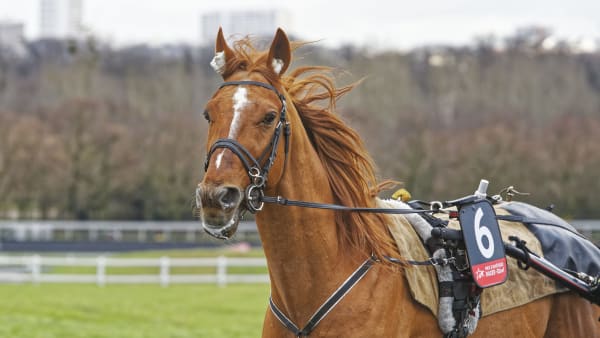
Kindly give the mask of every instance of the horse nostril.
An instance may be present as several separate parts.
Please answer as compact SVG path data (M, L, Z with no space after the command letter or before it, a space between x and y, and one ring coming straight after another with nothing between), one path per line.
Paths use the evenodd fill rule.
M241 197L241 190L236 187L223 187L218 195L219 202L224 209L229 209L237 206L240 201Z

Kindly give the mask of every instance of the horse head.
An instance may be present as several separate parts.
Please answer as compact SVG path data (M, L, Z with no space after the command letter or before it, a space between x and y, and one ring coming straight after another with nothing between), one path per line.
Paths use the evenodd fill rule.
M234 49L228 46L220 28L216 39L215 56L211 64L215 71L221 75L225 81L207 103L204 115L209 124L207 146L207 156L205 166L205 174L196 191L196 203L204 230L212 236L223 239L230 238L235 232L242 214L247 210L255 212L262 208L261 197L268 181L269 186L276 186L283 173L285 158L282 154L288 143L289 125L286 119L286 101L282 91L281 76L289 65L291 57L290 43L285 33L279 28L267 52L249 51L242 46L238 46ZM246 53L254 53L251 57ZM284 137L285 141L279 142Z

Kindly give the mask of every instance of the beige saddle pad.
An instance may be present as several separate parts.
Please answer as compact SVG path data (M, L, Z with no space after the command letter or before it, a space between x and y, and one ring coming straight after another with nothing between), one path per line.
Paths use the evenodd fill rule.
M481 299L481 303L483 316L520 306L545 296L565 291L565 290L557 287L554 281L533 269L523 270L518 267L515 259L507 257L509 267L508 272L508 279L504 284L484 289ZM438 281L435 269L431 266L408 266L405 272L411 293L414 299L431 310L437 318L439 304L438 287ZM414 219L414 216L393 215L389 228L397 244L401 256L407 259L420 261L429 259L429 255L417 233L407 218ZM514 235L526 241L529 248L535 253L541 256L542 251L539 241L522 223L499 221L501 231L504 241L508 242L508 237ZM397 201L389 200L382 200L378 203L380 207L398 207ZM448 227L458 229L459 225L457 220L451 220ZM496 213L500 215L508 214L504 209L495 208Z

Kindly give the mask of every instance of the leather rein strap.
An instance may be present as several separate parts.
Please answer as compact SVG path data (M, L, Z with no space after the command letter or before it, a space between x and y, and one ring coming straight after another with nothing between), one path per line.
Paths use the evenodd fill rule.
M330 210L354 212L373 213L398 214L417 214L432 213L435 211L429 210L401 209L387 208L350 207L341 205L294 200L287 199L281 196L274 197L270 196L263 196L261 200L266 203L283 205L284 206L293 206L307 208L326 209Z
M375 257L370 257L343 283L339 287L317 310L311 317L302 330L288 318L275 304L271 296L269 299L269 305L272 312L281 323L298 337L307 337L316 327L320 322L348 293L366 274L370 269L375 261Z

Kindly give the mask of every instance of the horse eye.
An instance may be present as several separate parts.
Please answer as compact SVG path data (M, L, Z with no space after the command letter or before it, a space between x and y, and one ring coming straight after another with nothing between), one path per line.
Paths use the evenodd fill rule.
M204 118L209 122L211 121L210 118L208 111L209 110L205 110L203 113Z
M276 117L276 113L274 112L270 112L266 114L262 122L267 125L271 125L275 120Z

